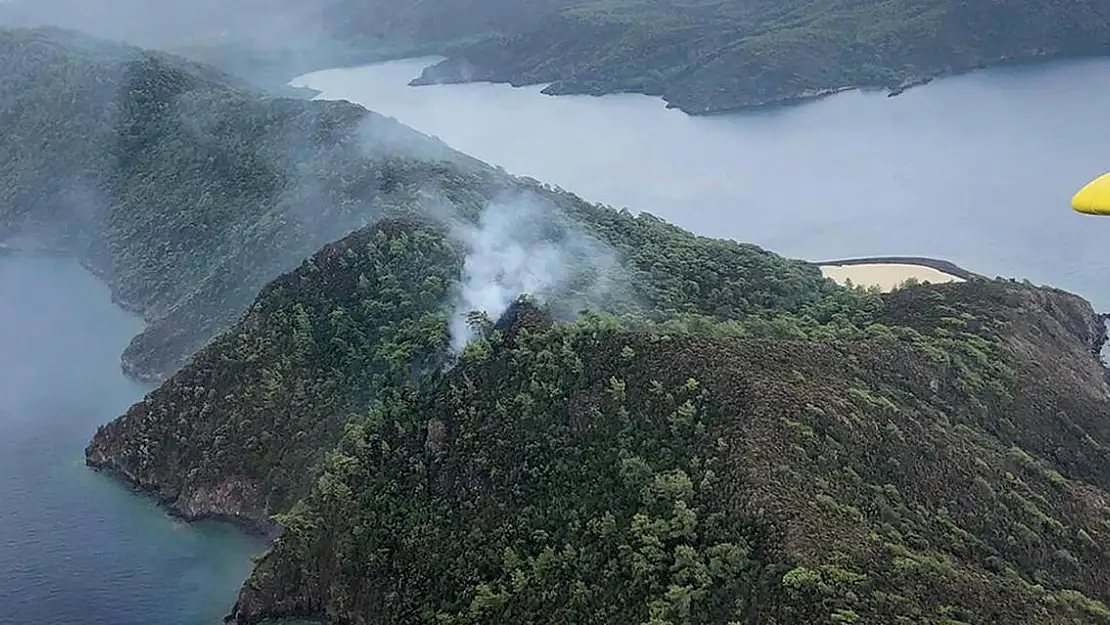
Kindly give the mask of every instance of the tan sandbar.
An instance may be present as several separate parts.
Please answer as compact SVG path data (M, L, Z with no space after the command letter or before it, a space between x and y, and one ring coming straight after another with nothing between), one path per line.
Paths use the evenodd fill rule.
M856 286L876 286L885 291L889 291L911 278L923 283L964 282L962 278L933 268L920 265L900 263L871 263L867 264L837 265L822 265L821 269L824 275L843 285L849 280Z

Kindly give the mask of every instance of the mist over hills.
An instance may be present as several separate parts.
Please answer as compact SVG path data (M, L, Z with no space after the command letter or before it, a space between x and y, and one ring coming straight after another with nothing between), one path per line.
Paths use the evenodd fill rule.
M8 0L0 5L0 24L8 26L31 27L47 25L79 30L95 36L149 46L175 45L208 38L225 38L260 42L302 35L307 38L320 34L320 11L309 4L284 0L249 0L233 3L224 3L213 0L199 0L195 2L152 2L148 0L89 1L77 0Z
M106 281L118 301L150 322L123 355L126 371L160 386L92 436L85 461L144 490L187 519L226 518L275 538L228 613L239 624L286 616L326 617L338 623L779 623L1110 623L1110 393L1098 355L1106 329L1088 302L1067 292L999 279L900 288L891 293L835 285L812 266L751 245L695 235L653 217L596 205L536 181L514 177L356 104L284 98L209 65L58 28L0 30L0 161L0 240L32 240L66 250ZM421 22L416 4L405 19L455 38L447 23Z
M261 285L326 243L374 219L436 179L439 160L492 170L405 126L349 103L313 102L265 96L237 78L180 58L104 41L69 31L46 29L4 31L0 36L0 81L9 86L0 107L5 132L0 141L4 196L0 209L0 237L29 236L67 247L112 285L119 303L144 315L151 324L124 356L127 370L149 380L164 376L245 309ZM442 185L450 193L450 179Z
M442 219L475 218L494 199L526 191L566 215L588 218L606 242L621 249L639 244L641 234L614 226L633 217L589 204L572 195L508 175L409 128L353 104L272 97L208 66L63 30L48 28L5 31L0 39L0 78L14 87L0 109L0 117L12 130L0 138L6 196L0 204L0 237L33 236L69 248L111 285L118 301L147 318L151 324L124 353L125 370L146 379L162 379L245 310L259 289L325 244L392 213L418 212ZM778 297L806 300L793 294L822 283L818 270L741 244L730 253L765 259L748 279L758 285L781 264L791 275L775 289ZM776 305L776 299L759 298L743 304L760 310ZM682 241L693 235L659 224L659 228ZM685 271L676 271L669 280L679 280ZM656 223L644 216L641 228Z

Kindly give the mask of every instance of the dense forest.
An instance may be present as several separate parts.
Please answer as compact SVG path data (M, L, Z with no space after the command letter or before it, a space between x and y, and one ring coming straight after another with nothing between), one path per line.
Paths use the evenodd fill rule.
M243 522L266 530L270 513L287 511L314 481L312 468L337 441L349 413L418 387L423 378L448 366L452 350L451 324L460 276L475 257L452 229L414 214L407 221L385 220L327 247L294 272L269 283L238 325L217 338L184 368L99 435L89 455L94 464L114 464L140 484L157 484L158 492L193 518L227 507ZM699 238L648 216L634 217L597 206L572 220L527 213L528 221L541 220L543 239L530 240L510 232L525 253L540 253L549 241L579 252L573 242L584 238L613 251L619 263L610 266L591 258L564 258L568 278L546 285L549 312L557 318L571 319L579 309L595 309L642 319L644 323L674 323L713 327L717 321L744 321L725 326L735 332L771 336L804 336L807 331L835 333L868 308L856 300L875 296L846 290L822 278L817 268L736 243ZM235 504L210 499L227 492ZM595 280L599 268L607 272L606 280Z
M180 58L99 40L69 31L47 28L0 31L0 125L0 240L22 237L70 249L109 283L122 305L143 314L151 324L125 352L127 371L143 378L162 378L242 312L265 283L324 245L396 206L407 204L424 181L440 182L448 195L456 173L450 162L478 165L435 140L352 104L262 97L231 76Z
M1070 296L1000 282L908 290L884 299L869 341L760 340L628 327L611 318L589 317L574 324L550 326L539 312L526 308L426 392L380 404L348 426L306 501L283 519L286 530L243 589L234 614L243 623L271 614L325 614L342 623L1107 623L1106 501L1106 396L1098 368L1086 354L1090 311ZM1033 382L1028 346L1040 357L1062 353L1073 363ZM1051 445L1090 453L1087 457L1055 460ZM1022 375L1023 384L992 385L1012 375ZM1041 413L1047 402L1066 416ZM1015 350L998 342L1026 342Z
M671 105L694 115L803 100L853 87L883 88L896 93L937 76L1009 61L1083 55L1103 55L1110 52L1110 4L1097 0L1062 3L1045 0L1004 0L996 2L897 0L710 0L690 3L667 0L580 0L536 9L544 15L523 27L509 26L498 34L448 48L448 60L426 70L414 84L477 79L522 84L550 83L547 94L638 92L661 96ZM440 3L455 6L457 0Z
M999 280L904 288L888 294L822 285L807 298L779 299L763 285L732 280L733 299L776 301L765 311L737 307L727 313L707 291L659 288L670 272L631 272L633 293L654 294L655 317L587 311L568 321L551 311L573 288L546 303L524 295L495 318L471 313L474 338L458 355L450 350L451 287L474 253L434 222L410 217L385 219L327 247L265 288L246 316L147 398L95 435L87 460L142 486L188 517L230 517L279 536L241 591L233 616L243 624L274 616L327 616L339 623L982 623L1109 623L1110 471L1110 395L1095 353L1106 338L1089 304L1067 293ZM690 238L681 250L643 245L641 256L687 269L692 284L713 283L721 252L735 243ZM743 272L746 259L727 265Z
M124 414L96 431L85 460L148 491L185 518L228 518L275 538L229 611L240 624L277 616L323 616L344 624L611 623L617 624L1110 623L1110 393L1097 354L1107 335L1086 301L1065 292L1000 279L931 286L908 284L890 293L836 286L811 265L738 242L699 237L653 217L591 204L532 180L515 178L356 105L276 98L206 65L56 29L0 30L0 124L0 241L28 240L68 250L104 278L120 301L152 322L124 355L132 374L167 378Z
M318 102L269 96L207 66L58 29L0 30L0 82L11 87L0 98L0 241L22 236L69 248L111 285L118 301L151 322L124 352L124 369L139 378L159 380L178 368L189 356L244 312L262 286L326 244L387 214L422 211L474 217L490 200L526 192L537 202L586 219L586 228L606 243L635 257L646 240L668 240L667 249L692 245L693 236L645 216L639 219L588 204L573 195L508 175L394 121L347 102ZM717 283L692 287L686 271L674 271L656 258L639 258L639 271L665 273L656 289L680 291L704 287L706 300L726 311L734 307L768 308L783 299L796 306L823 281L815 267L785 260L751 246L734 246L720 259L751 258L744 280L772 283L773 299L729 300L725 273ZM666 262L682 262L676 250Z
M177 52L246 76L268 87L281 87L294 75L317 69L394 58L442 54L449 59L426 70L414 83L483 80L521 84L551 83L546 94L638 92L661 96L671 105L694 115L799 101L855 87L887 89L894 94L938 76L1006 62L1065 57L1106 55L1110 50L1110 6L1103 0L997 0L985 3L960 0L508 0L323 0L310 6L291 0L254 0L216 9L212 0L175 4L114 0L110 19L94 3L75 0L12 0L0 4L0 22L60 24Z

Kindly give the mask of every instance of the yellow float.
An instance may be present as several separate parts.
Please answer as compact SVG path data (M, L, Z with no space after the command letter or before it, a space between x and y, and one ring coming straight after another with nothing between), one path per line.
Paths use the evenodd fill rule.
M1073 197L1071 201L1072 208L1077 212L1095 215L1110 215L1110 172L1091 181L1077 192Z

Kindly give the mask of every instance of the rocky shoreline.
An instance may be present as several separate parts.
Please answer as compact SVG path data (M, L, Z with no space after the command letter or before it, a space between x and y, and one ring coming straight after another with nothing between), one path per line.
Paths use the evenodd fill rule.
M71 256L69 251L61 248L45 247L30 247L13 245L4 243L0 243L0 257L5 256L25 256L42 257L63 258Z
M234 525L250 535L272 542L280 535L281 528L255 510L247 510L242 504L246 492L254 489L241 480L228 479L218 488L185 494L179 492L164 481L154 477L144 477L127 469L121 461L104 445L94 439L85 450L85 463L87 467L113 477L126 484L137 492L152 496L170 516L188 522L207 520L221 521Z
M695 102L696 98L677 94L664 89L618 88L596 81L577 81L569 79L556 80L548 83L521 81L475 64L463 58L451 57L425 67L418 76L406 83L411 87L451 84L465 84L482 82L496 84L507 84L515 88L539 85L545 85L540 93L550 96L575 95L603 96L624 93L634 93L663 99L666 109L677 109L690 116L709 116L774 108L802 104L849 91L877 88L887 90L889 96L896 96L915 86L923 85L931 81L932 77L908 80L896 86L852 85L811 90L785 96L766 98L757 98L738 104L720 106Z
M769 97L747 97L738 95L731 104L712 104L708 98L698 98L695 92L685 93L659 85L628 88L593 80L558 79L551 81L535 81L521 80L508 73L474 63L464 57L448 57L424 67L419 75L407 82L411 87L450 84L486 83L507 84L515 88L543 85L542 94L550 96L573 95L599 96L632 93L661 98L667 109L677 109L690 116L712 116L755 111L800 105L850 91L884 91L887 97L897 97L917 87L928 85L937 79L965 74L989 68L1044 61L1048 57L1020 58L1001 58L992 63L976 63L969 66L909 76L897 83L853 84L807 90Z
M100 428L86 450L86 465L112 475L140 491L151 495L173 516L189 522L208 519L230 522L248 533L275 543L283 529L265 513L258 488L248 480L229 475L216 476L208 481L190 479L186 466L175 462L152 462L156 455L147 445L159 446L143 432L145 420L151 418L142 405L156 401L149 396L125 415ZM326 612L331 590L323 585L306 585L294 575L303 563L290 560L288 552L281 556L271 553L259 562L225 620L249 624L271 616L311 616ZM1030 315L1040 315L1054 337L1066 338L1074 355L1081 347L1074 341L1085 342L1090 353L1097 355L1107 340L1106 314L1096 314L1082 298L1053 289L1040 288L1021 293L1019 308ZM972 279L980 276L951 262L933 258L892 256L844 259L821 264L855 265L887 262L919 265Z
M884 91L887 97L897 97L917 87L928 85L938 79L963 75L982 70L1084 58L1082 54L1036 50L1026 55L999 56L986 61L981 60L910 74L895 82L856 83L822 88L815 88L765 97L753 97L740 92L727 95L715 90L705 98L698 95L705 90L670 88L665 84L656 83L627 87L605 81L567 77L546 81L523 80L511 70L475 63L461 55L450 56L424 67L418 76L409 81L408 86L423 86L441 84L460 84L484 82L518 87L544 85L541 93L552 96L567 95L586 95L599 96L623 93L634 93L661 98L669 109L676 109L692 116L709 116L756 111L803 104L850 91Z

